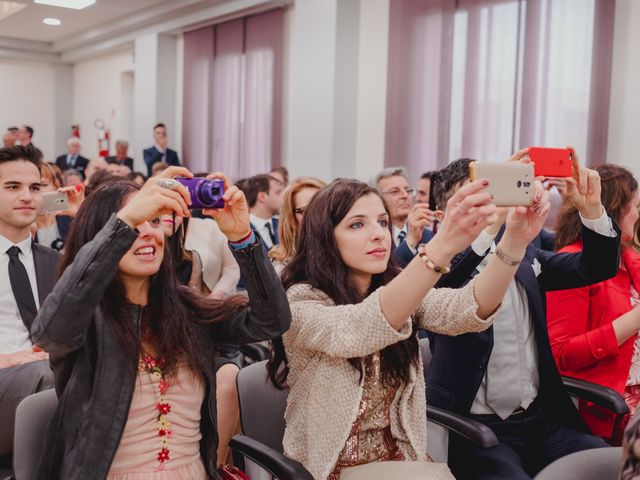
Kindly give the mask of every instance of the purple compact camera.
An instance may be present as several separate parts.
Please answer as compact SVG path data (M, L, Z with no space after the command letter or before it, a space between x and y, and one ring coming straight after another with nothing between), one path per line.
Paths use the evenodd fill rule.
M191 196L191 209L202 208L224 208L224 202L222 198L224 191L224 181L219 179L193 178L177 178L175 179L187 188Z

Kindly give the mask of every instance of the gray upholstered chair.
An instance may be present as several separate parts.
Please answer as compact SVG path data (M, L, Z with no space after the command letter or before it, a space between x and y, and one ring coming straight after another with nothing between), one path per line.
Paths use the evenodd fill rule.
M609 448L600 448L581 451L563 457L549 465L536 475L535 480L616 480L619 476L622 459L622 447L611 447Z
M16 411L14 445L14 454L13 463L16 480L31 480L36 478L36 471L39 460L39 455L43 449L44 434L58 403L57 397L54 389L50 389L26 397L18 406Z

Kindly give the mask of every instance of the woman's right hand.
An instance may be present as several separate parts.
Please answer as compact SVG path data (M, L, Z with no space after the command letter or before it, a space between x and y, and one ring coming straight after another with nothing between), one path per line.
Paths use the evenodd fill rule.
M497 221L497 207L492 202L492 195L486 189L490 183L485 179L479 179L463 186L448 200L444 220L440 225L437 234L430 242L431 246L435 243L444 254L451 257L469 246L477 237L483 229Z
M190 217L189 206L191 202L190 195L187 189L181 185L171 189L161 186L158 180L163 179L181 177L193 178L193 174L187 169L183 167L170 166L158 175L149 179L138 192L134 194L129 202L117 213L118 217L133 229L145 222L156 218L163 214L175 214L182 217Z

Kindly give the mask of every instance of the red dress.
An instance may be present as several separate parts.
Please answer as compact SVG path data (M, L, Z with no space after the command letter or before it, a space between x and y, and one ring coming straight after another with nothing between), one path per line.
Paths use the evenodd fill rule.
M561 374L585 380L612 388L623 396L630 370L636 336L634 335L618 346L612 322L632 309L631 288L634 284L640 292L640 255L628 248L622 248L622 264L616 276L608 280L590 286L547 293L547 317L549 337L555 361ZM596 435L608 438L612 436L615 418L613 414L588 402L581 402L579 406L580 413L592 432ZM579 252L582 248L582 243L575 243L560 250L559 252Z

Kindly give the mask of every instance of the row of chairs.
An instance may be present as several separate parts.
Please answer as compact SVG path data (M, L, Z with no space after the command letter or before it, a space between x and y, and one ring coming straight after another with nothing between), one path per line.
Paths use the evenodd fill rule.
M311 474L299 463L284 456L282 442L285 429L284 413L288 391L275 389L267 380L266 361L260 361L242 369L237 379L243 435L236 435L230 442L235 465L248 472L251 479L313 480ZM29 480L34 479L38 453L42 451L42 434L57 404L57 399L54 389L29 396L19 405L16 415L16 428L14 454L14 469L17 480ZM489 448L497 445L498 441L491 429L479 422L427 404L429 454L436 462L447 462L448 441L449 435L459 435L478 446ZM583 480L602 480L617 478L621 460L621 447L582 451L565 457L548 466L536 476L536 480L553 480L579 478ZM614 390L577 379L563 378L565 386L572 397L591 401L619 415L628 414L628 409L622 397ZM428 371L431 356L426 338L420 341L425 373Z

